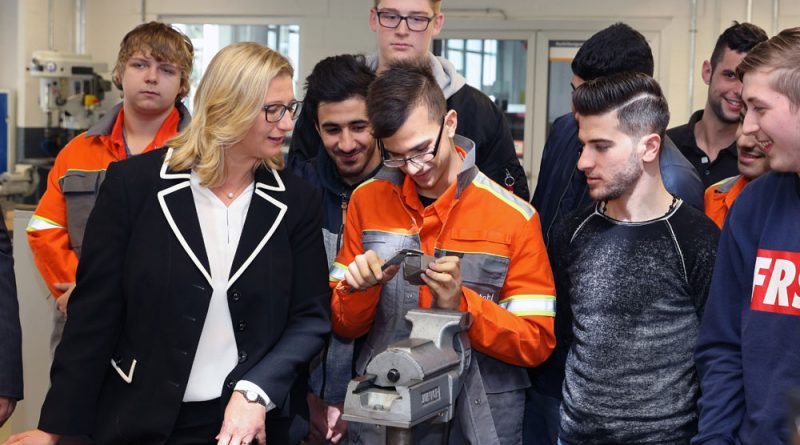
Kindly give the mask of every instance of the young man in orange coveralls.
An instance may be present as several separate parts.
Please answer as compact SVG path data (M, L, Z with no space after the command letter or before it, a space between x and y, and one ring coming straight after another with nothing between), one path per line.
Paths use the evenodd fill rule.
M468 332L474 353L450 431L449 443L487 443L516 444L521 442L525 390L530 384L525 367L538 365L550 355L555 342L553 331L555 303L553 279L536 211L528 204L485 176L475 166L475 147L472 141L455 134L458 113L447 109L445 99L428 67L412 61L395 63L371 85L367 101L368 116L382 153L384 168L352 193L342 248L331 270L333 328L337 334L347 337L368 336L356 364L356 373L363 374L370 359L391 343L408 337L410 325L403 317L408 310L417 307L469 311L474 321ZM382 263L402 248L419 249L437 258L421 276L425 284L417 287L404 280L396 265L381 271ZM351 443L380 444L383 428L351 422L349 430ZM413 433L419 443L438 443L441 429L427 424Z
M743 134L742 123L744 117L742 113L736 135L737 163L739 174L725 179L711 186L705 191L704 200L704 210L706 215L715 222L721 230L726 216L733 203L748 183L770 171L769 161L760 145L753 135Z
M47 187L27 228L28 238L35 263L56 302L55 323L51 345L53 350L60 339L67 311L67 302L75 285L77 268L85 227L109 163L162 147L165 141L182 129L190 120L189 111L179 102L189 93L189 76L192 70L193 46L190 39L182 33L163 23L149 22L136 27L123 38L112 75L113 82L122 92L123 100L86 132L76 137L60 151L49 174Z

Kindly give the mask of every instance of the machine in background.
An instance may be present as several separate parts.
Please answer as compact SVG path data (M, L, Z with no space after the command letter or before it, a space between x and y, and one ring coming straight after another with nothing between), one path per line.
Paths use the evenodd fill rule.
M89 128L100 119L105 111L103 104L105 93L111 89L111 83L101 77L99 73L108 71L106 63L93 63L90 55L66 53L55 51L34 51L29 69L31 76L39 79L39 91L38 104L47 117L42 140L34 150L26 151L27 155L8 166L8 171L0 174L0 201L19 201L31 197L36 193L41 194L44 188L41 178L45 177L60 149L74 137Z
M103 114L102 102L105 97L105 93L111 89L111 81L103 80L99 73L108 71L106 63L93 63L90 55L82 54L61 53L56 51L34 51L30 71L31 76L39 79L39 105L47 117L45 129L45 144L53 143L54 147L46 147L45 151L55 157L58 151L75 135L90 128Z

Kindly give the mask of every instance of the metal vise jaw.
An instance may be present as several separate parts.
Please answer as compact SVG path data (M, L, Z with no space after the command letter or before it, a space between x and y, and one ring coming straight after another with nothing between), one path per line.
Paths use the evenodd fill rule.
M452 419L456 400L461 387L459 378L469 365L472 354L466 330L472 325L469 313L439 310L411 309L404 317L412 323L412 329L408 339L396 342L374 357L367 366L367 374L355 378L349 383L342 417L344 420L407 429L431 419L437 422L446 422Z

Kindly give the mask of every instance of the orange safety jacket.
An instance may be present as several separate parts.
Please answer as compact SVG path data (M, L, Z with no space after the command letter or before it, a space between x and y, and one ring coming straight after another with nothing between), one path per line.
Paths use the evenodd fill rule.
M48 176L47 187L27 227L27 234L34 261L52 295L57 299L63 292L53 287L57 283L75 283L76 271L86 224L109 163L128 158L123 135L124 111L120 102L85 133L74 138L60 151ZM143 152L164 146L165 142L188 124L190 117L187 109L181 104L177 104L162 124L157 134Z
M344 272L356 255L371 249L386 260L401 248L417 248L430 255L442 256L452 254L460 255L463 295L459 309L470 312L474 321L468 332L473 349L506 364L518 366L535 366L547 359L555 345L554 328L555 302L554 283L537 213L532 207L489 179L474 166L474 150L470 150L457 180L429 207L423 208L413 181L397 169L382 169L375 178L362 184L353 192L345 226L343 245L331 270L333 330L343 337L357 337L370 333L364 348L366 355L379 352L394 341L407 337L409 330L402 311L415 306L431 308L432 296L428 287L407 285L400 273L387 283L361 291L351 291L344 279ZM362 373L370 357L361 357L356 371ZM469 140L455 136L460 145L473 144ZM381 341L370 341L370 337L380 337ZM464 157L465 151L459 147L459 151Z
M726 215L735 200L744 188L749 182L743 175L737 175L720 181L706 189L704 196L704 204L705 214L721 229L722 229Z

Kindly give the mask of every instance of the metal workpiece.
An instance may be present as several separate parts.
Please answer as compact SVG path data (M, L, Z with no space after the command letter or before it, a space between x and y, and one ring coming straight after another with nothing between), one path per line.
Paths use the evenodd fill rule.
M455 311L412 309L405 316L413 324L409 338L392 344L372 359L367 366L366 374L355 378L349 383L344 408L343 419L347 421L381 425L391 428L408 429L425 421L449 422L453 417L455 403L462 386L460 378L470 364L471 350L467 334L471 321L470 314Z

